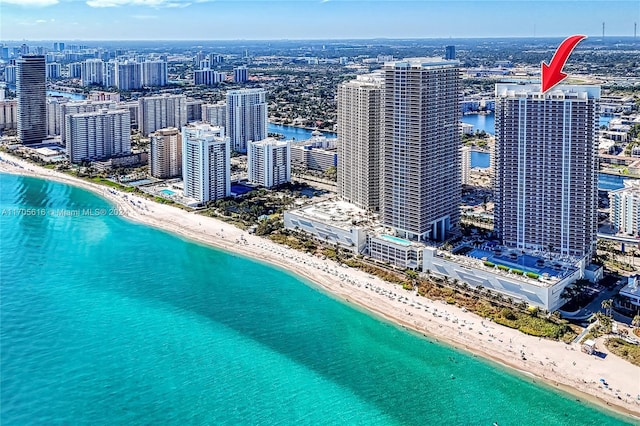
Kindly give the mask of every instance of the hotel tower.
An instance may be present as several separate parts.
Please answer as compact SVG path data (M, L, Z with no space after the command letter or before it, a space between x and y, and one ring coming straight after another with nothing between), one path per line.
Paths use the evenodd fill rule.
M393 228L397 236L413 240L445 240L448 231L458 223L461 192L460 150L461 144L460 119L461 81L459 62L432 58L412 58L404 60L385 63L384 68L382 142L381 158L380 201L381 219L384 225Z
M47 137L46 106L46 68L44 56L28 55L17 59L16 85L17 93L17 134L20 140L24 144L30 144L39 143Z
M339 159L337 172L338 182L338 194L344 200L366 210L378 211L380 202L380 147L381 125L382 75L378 74L360 76L355 80L343 83L338 87L337 96L338 152Z
M539 84L496 84L495 206L495 229L505 246L517 248L536 250L577 257L590 256L595 248L597 228L597 105L601 88L594 86L581 86L561 85L543 94Z

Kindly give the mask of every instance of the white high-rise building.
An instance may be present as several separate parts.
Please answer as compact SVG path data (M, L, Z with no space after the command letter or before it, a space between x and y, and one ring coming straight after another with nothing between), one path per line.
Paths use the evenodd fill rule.
M46 66L46 78L52 80L61 78L61 65L58 63L47 63Z
M116 156L131 153L130 132L130 119L128 110L113 110L106 109L95 112L66 115L67 153L71 162L76 163L86 160L90 161L107 159Z
M234 82L239 83L245 82L248 81L249 76L247 67L245 66L242 66L234 68Z
M249 142L247 154L248 176L250 182L269 188L289 182L291 178L291 141L280 141L274 138L269 138L256 142Z
M0 99L0 130L7 129L17 129L17 100L15 99L5 100L7 99Z
M577 257L590 256L595 248L597 228L597 144L598 101L601 87L561 85L543 94L539 84L496 84L495 198L494 222L495 230L505 246L521 249L539 250Z
M208 69L196 70L194 72L194 85L213 85L221 83L225 81L226 77L225 73L214 70Z
M460 127L461 114L459 103L462 97L459 62L432 58L412 58L386 63L383 68L384 78L383 101L383 123L380 184L381 189L380 210L382 223L394 229L396 235L412 240L444 240L450 228L456 226L459 220L459 207L461 194L460 159L461 136Z
M231 196L230 182L231 178L230 169L230 147L229 138L224 136L224 128L211 126L203 123L193 123L182 128L182 167L184 186L184 195L203 203Z
M68 77L71 78L81 78L82 76L82 63L76 62L68 64Z
M610 204L610 216L611 222L615 229L618 233L633 236L640 237L640 183L628 179L624 188L609 192Z
M45 57L38 55L28 55L22 57L17 60L17 77L16 81L17 101L17 133L20 140L23 144L41 143L46 137L47 133L46 112L46 76Z
M226 129L232 145L232 149L237 152L246 153L247 149L247 143L250 141L259 141L267 138L268 118L268 105L266 99L266 91L263 89L244 89L228 91L226 97L227 111L226 115L227 123Z
M174 127L169 128L160 129L150 135L150 155L149 159L150 171L151 176L163 179L174 177L182 175L182 136L180 130Z
M17 73L17 66L13 65L7 65L4 70L5 74L5 82L8 84L14 84L16 83Z
M48 128L50 136L60 134L62 143L66 143L66 116L73 114L96 112L105 109L116 109L116 103L111 101L103 101L97 102L84 100L80 101L74 101L51 98L48 104L48 114L50 114L48 121ZM55 124L51 122L52 115L55 120Z
M359 76L357 79L339 85L337 93L338 153L338 194L344 200L366 210L378 211L380 195L380 147L382 108L382 75L378 74Z
M461 157L461 176L462 180L461 181L463 185L467 185L470 183L471 161L471 146L463 146L460 153Z
M99 59L88 59L82 63L81 68L81 78L83 86L96 85L104 85L104 62Z
M142 88L142 83L141 76L142 78L141 64L137 62L126 62L124 63L117 63L116 68L116 85L118 89L126 91L137 90Z
M161 86L166 86L168 79L168 73L167 62L163 61L149 61L141 63L142 71L142 85L146 87Z
M214 126L226 127L226 103L222 102L219 102L215 104L202 104L202 121L206 122Z
M162 95L158 96L144 97L139 99L139 116L138 123L142 134L146 136L158 129L169 127L173 127L182 128L187 122L187 99L185 95Z

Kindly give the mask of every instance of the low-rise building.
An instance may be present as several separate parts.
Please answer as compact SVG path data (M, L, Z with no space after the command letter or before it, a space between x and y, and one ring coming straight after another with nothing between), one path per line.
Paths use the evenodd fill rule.
M414 270L422 268L422 256L425 245L421 244L386 234L378 234L376 235L371 235L368 240L368 254L371 258L381 262L390 264L402 269L412 269Z
M356 253L360 253L365 249L367 242L367 231L371 223L367 212L349 203L341 201L327 201L284 212L284 224L286 229L304 232L326 244L333 244Z
M567 286L584 276L585 259L563 262L559 260L546 261L542 258L505 248L492 251L472 248L469 255L455 254L432 247L425 247L423 254L423 271L463 282L474 288L482 288L500 293L517 301L522 301L550 312L559 309L566 301L560 297Z
M620 290L619 295L620 296L617 300L616 307L633 314L640 314L640 275L634 275L629 277L626 285Z
M320 132L314 132L313 137L307 140L293 143L291 149L292 167L304 170L312 170L325 172L331 167L337 167L338 162L337 145L337 139L320 136Z

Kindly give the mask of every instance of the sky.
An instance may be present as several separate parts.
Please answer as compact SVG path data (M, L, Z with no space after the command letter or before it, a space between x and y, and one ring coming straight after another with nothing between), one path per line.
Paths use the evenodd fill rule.
M600 36L602 29L602 22L606 22L606 35L632 36L635 22L640 23L640 0L602 0L598 1L568 0L547 1L507 0L444 1L440 0L299 0L293 1L247 0L0 0L0 40L221 40L379 38L458 38L481 37L562 37L574 34Z

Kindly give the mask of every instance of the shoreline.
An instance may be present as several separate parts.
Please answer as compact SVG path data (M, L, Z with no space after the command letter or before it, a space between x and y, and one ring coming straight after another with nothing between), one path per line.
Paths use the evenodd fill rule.
M100 196L116 206L130 220L160 229L193 241L276 266L303 278L323 292L397 326L496 363L534 382L539 380L549 387L558 389L579 399L582 404L586 401L635 421L640 420L640 368L610 354L603 359L582 353L579 345L552 341L526 335L516 330L501 326L455 306L428 299L360 271L276 244L267 239L251 235L222 221L151 201L130 193L125 193L30 163L6 153L0 153L0 172L23 175L51 180L83 188ZM611 384L609 388L603 388L599 381L602 376Z

